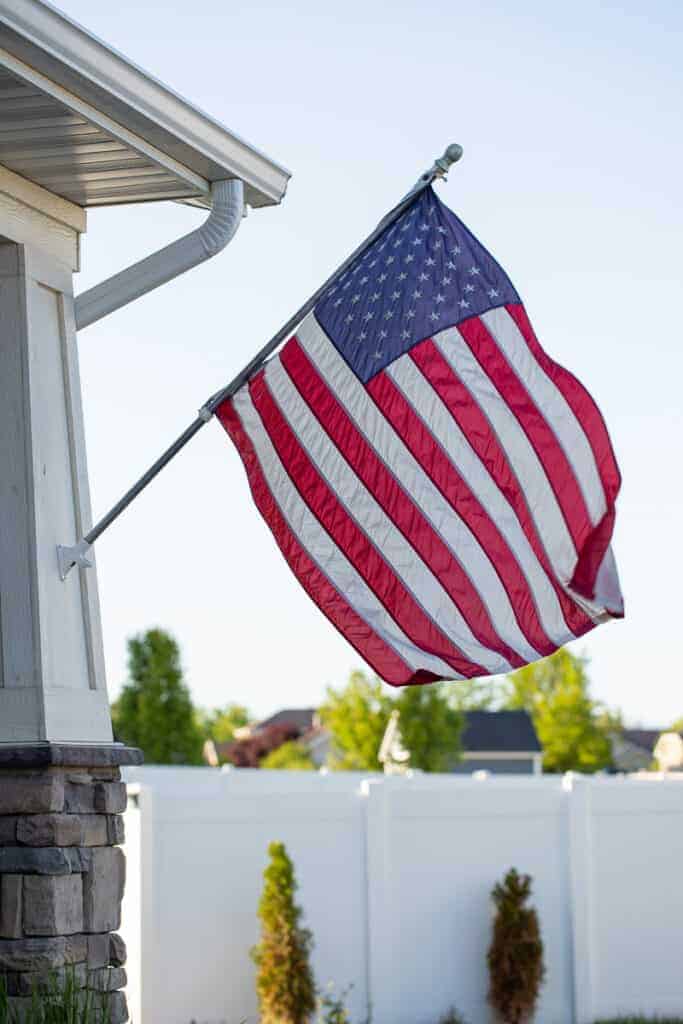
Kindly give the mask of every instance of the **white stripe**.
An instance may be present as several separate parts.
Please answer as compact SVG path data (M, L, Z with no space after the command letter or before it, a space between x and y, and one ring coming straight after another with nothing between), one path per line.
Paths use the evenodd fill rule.
M597 525L607 512L604 490L591 446L580 422L560 391L537 362L513 318L503 306L481 315L483 321L559 442L574 472L584 497L592 524Z
M297 338L329 387L356 425L426 518L460 564L488 610L495 632L510 647L528 661L537 659L540 655L530 644L520 629L506 591L487 554L467 525L454 511L368 395L366 390L338 353L312 315L298 329Z
M473 634L458 608L416 551L409 544L334 445L294 386L278 358L266 367L265 378L273 396L299 442L348 513L391 567L398 579L433 623L462 653L467 660L484 666L491 675L509 671L513 668L505 658L480 643Z
M425 669L446 679L461 678L447 663L417 649L396 623L309 510L291 481L279 458L251 400L248 387L243 387L233 399L234 407L253 446L264 476L273 497L293 534L319 568L354 610L386 644L393 648L398 656L414 671Z
M514 556L526 580L533 595L541 624L549 639L559 646L575 638L567 627L556 592L532 548L513 510L442 400L410 357L406 354L391 365L387 371L417 415L425 425L499 530Z
M434 336L433 341L456 375L471 394L488 419L516 477L554 571L559 581L565 585L571 580L577 561L577 554L561 510L544 470L536 453L513 413L477 361L457 328L450 328Z

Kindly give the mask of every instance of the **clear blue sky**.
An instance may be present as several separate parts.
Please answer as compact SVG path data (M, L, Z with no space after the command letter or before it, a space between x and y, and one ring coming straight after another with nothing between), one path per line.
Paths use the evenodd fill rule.
M101 513L190 420L204 399L229 379L403 193L450 140L462 143L466 155L439 192L505 265L548 352L579 375L604 409L624 476L615 543L628 612L625 621L600 628L577 645L591 656L595 696L623 709L629 721L663 725L683 713L678 627L683 495L681 472L683 348L679 317L682 228L680 107L683 90L680 4L573 2L464 3L460 0L271 4L255 0L119 1L61 0L64 11L295 173L282 207L251 213L228 250L212 262L83 332L80 347L94 510ZM260 714L283 704L316 704L328 683L341 683L359 660L299 589L251 503L238 457L217 424L211 424L97 545L110 691L115 695L125 676L125 638L157 623L173 631L181 643L189 684L201 704L243 701ZM172 203L91 212L79 291L196 225L202 214Z

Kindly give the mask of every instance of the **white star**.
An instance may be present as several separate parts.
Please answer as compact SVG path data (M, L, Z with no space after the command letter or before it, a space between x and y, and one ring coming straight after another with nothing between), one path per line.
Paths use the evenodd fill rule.
M466 284L464 288L465 292L471 293L475 290L473 285L468 283L469 284Z
M380 330L379 332L379 336L381 339L385 339L388 337L388 333L384 330Z
M427 266L434 266L436 261L431 257L428 257L425 262L426 267Z
M370 278L366 275L362 277L359 282L362 285L364 285L369 279Z
M367 337L367 336L366 332L362 331L361 332L358 338L358 342L360 342L364 341Z
M408 253L404 259L404 263L409 263L413 261L414 260L414 256L410 253Z
M334 302L334 307L337 308L341 305L343 300L340 298Z
M417 246L422 244L422 239L421 239L417 237L411 241L414 246Z
M379 252L383 252L386 247L386 241L379 246L378 245L378 250Z
M363 317L364 322L368 322L374 318L374 312L370 311L367 311Z
M440 224L437 228L438 232L443 235L447 234L447 230L442 226Z
M345 290L349 288L352 282L349 280L345 282L345 283L343 286L343 290Z
M423 222L420 226L420 230L424 232L429 230L429 226L428 224Z
M405 329L401 332L401 338L404 340L409 340L411 337L411 332Z
M430 319L434 322L438 321L440 317L440 316L439 312L433 311L430 315Z
M461 299L459 303L459 305L462 309L466 309L469 308L470 304L467 300L463 299Z
M352 275L356 275L362 268L360 264L359 264L351 271Z
M442 303L445 301L445 296L440 293L436 293L438 294L435 297L435 301L437 304Z
M415 311L411 309L410 309L405 313L406 318L411 319L415 317Z
M433 249L436 250L443 247L443 242L439 239L437 239L433 244Z
M416 288L412 294L412 297L416 300L422 297L422 292L417 289Z
M450 284L452 279L448 276L443 276L445 277L442 279L442 283L445 287L446 286Z
M379 300L381 296L380 297L380 293L374 292L370 297L370 302L375 302Z
M334 294L337 290L337 286L336 285L332 287L331 287L328 292L328 296L330 296Z
M499 292L497 289L491 288L488 292L489 297L493 299L499 296Z
M392 310L387 310L384 315L385 320L390 320L393 316L394 314Z
M392 264L395 260L395 256L389 256L385 261L385 265L388 266Z
M408 220L406 220L406 222L402 225L400 231L404 232L410 229L410 224Z
M391 295L391 299L395 301L399 299L400 297L400 292L395 290Z
M371 262L370 261L369 267L372 268L380 261L376 258Z
M381 359L383 354L382 352L378 350L373 353L373 358L377 360Z
M345 317L345 321L347 324L351 324L354 320L354 316L351 314L349 314Z
M456 256L461 254L461 247L457 245L451 249L451 254Z
M456 264L452 262L454 261L449 260L446 265L449 270L453 270L457 269Z
M388 275L384 273L383 273L379 275L378 280L381 284L382 283L387 280Z
M398 276L398 281L402 281L406 280L408 276L405 272L401 272Z
M394 246L394 249L399 248L402 243L403 239L399 238L394 242L393 248Z
M470 276L476 276L480 274L480 270L478 267L474 266L470 268L469 272Z
M418 279L423 282L429 280L429 275L423 272L421 272Z
M355 305L360 299L361 297L359 293L356 293L352 298L351 302Z

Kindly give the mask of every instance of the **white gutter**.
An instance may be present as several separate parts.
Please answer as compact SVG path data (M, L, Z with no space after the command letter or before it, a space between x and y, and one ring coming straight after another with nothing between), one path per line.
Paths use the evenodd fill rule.
M75 302L76 329L82 329L217 254L224 249L236 233L244 213L244 191L242 181L233 179L215 182L211 186L212 209L206 221L197 229L76 297Z

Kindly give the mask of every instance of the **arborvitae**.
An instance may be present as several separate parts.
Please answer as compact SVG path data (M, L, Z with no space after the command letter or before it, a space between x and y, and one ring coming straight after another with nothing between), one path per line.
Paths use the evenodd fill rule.
M259 1002L261 1024L308 1024L316 1006L315 986L309 960L312 944L312 934L300 924L302 912L295 902L294 897L297 887L293 865L282 842L272 842L268 850L270 861L264 873L265 884L257 912L261 922L261 940L251 953L257 968L256 988Z
M543 959L543 945L536 911L526 905L531 892L531 878L512 869L506 875L503 883L495 886L491 894L497 910L494 924L492 941L488 954L490 984L488 1000L505 1024L523 1024L531 1019L545 974Z

